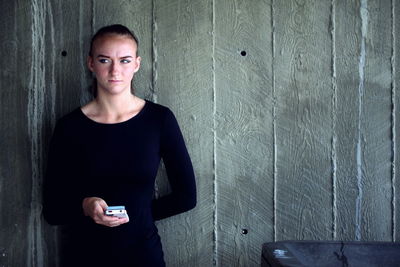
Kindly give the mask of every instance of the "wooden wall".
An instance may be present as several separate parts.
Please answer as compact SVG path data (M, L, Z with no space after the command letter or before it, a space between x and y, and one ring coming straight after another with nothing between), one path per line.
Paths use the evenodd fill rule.
M70 1L50 0L0 1L0 257L0 266L57 266L57 229L46 224L41 215L41 188L49 139L56 119L90 99L88 91L92 78L85 65L90 37L101 26L113 23L122 23L135 30L140 40L141 70L135 77L136 95L170 107L179 119L195 169L198 188L198 205L193 211L158 222L168 266L259 266L262 243L278 240L374 240L399 241L400 237L400 88L400 3L395 0L286 0L201 0L115 0ZM162 165L156 185L157 196L169 191Z

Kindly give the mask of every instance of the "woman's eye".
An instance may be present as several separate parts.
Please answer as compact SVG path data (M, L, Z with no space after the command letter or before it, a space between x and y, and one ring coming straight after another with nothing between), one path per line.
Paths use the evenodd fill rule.
M99 59L99 62L102 63L107 63L110 61L107 59Z
M123 59L122 61L121 59L121 63L126 63L124 64L129 63L131 62L131 61L127 59Z

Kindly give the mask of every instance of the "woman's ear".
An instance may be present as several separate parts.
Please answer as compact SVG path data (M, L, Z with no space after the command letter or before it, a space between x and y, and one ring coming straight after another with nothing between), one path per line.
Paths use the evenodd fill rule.
M94 72L94 62L92 56L88 56L87 59L87 65L90 71L93 72Z
M141 57L139 56L137 56L135 60L136 66L134 72L135 73L139 70L141 61Z

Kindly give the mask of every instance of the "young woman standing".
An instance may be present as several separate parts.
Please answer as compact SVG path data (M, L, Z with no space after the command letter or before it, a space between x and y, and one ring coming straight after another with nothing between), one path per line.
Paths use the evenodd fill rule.
M63 238L63 246L61 263L65 266L165 266L161 243L154 221L192 209L196 204L196 189L193 168L178 124L173 114L168 108L139 98L132 93L131 84L135 73L139 70L141 58L137 55L138 41L135 35L123 25L111 25L102 28L93 36L88 59L88 68L94 73L96 80L96 91L94 100L64 116L57 122L50 146L49 159L44 188L44 217L51 224L67 225ZM165 165L172 193L158 199L153 199L154 183L161 158ZM107 206L124 205L130 218L122 218L104 215Z

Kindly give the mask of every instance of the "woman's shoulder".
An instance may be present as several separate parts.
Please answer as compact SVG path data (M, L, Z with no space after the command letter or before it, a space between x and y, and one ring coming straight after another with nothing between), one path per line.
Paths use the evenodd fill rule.
M71 111L70 111L59 118L56 123L56 127L68 128L73 127L77 127L80 123L82 120L82 112L80 107L76 107L76 108Z
M80 118L82 114L81 107L77 107L70 111L59 118L59 121L66 122L73 122Z
M173 112L166 106L156 103L153 102L149 100L146 100L146 104L145 107L148 112L148 113L161 118L165 118L165 116L172 115Z
M146 104L148 107L149 108L153 111L158 112L167 112L165 111L169 110L169 108L165 106L158 103L153 102L153 101L145 99L146 103Z

